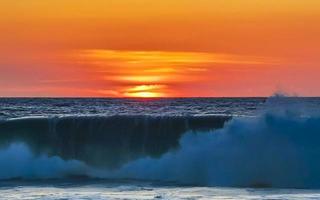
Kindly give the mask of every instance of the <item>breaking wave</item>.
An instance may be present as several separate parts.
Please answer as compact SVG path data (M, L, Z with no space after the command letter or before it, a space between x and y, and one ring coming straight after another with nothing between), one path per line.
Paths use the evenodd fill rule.
M186 117L170 118L150 118L140 117L134 119L130 118L113 119L109 125L106 119L97 119L89 123L87 119L64 119L53 125L46 119L39 119L5 122L0 125L2 148L0 152L0 179L17 177L36 178L64 177L72 175L84 175L90 177L173 181L179 184L192 184L208 186L263 187L320 188L320 116L316 113L301 111L296 106L287 108L283 106L279 109L268 109L255 117L237 117L232 119L220 117L210 118ZM102 120L101 124L96 121ZM20 128L16 129L18 123Z
M146 158L138 160L125 166L112 175L116 177L128 177L132 178L174 181L187 184L196 184L210 186L260 187L280 187L303 188L311 188L320 187L320 117L309 117L307 118L289 114L290 113L278 115L273 113L266 113L256 118L244 119L234 119L227 124L223 129L203 134L186 134L180 141L181 149L176 152L170 152L166 154L159 159L150 158Z

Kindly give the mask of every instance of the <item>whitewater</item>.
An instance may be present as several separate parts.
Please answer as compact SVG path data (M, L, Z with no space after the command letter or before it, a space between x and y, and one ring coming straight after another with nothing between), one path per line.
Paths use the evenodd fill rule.
M320 115L320 98L277 97L267 98L228 98L154 99L147 100L129 99L0 99L0 106L0 190L2 199L26 199L30 198L47 199L219 199L315 199L320 198Z

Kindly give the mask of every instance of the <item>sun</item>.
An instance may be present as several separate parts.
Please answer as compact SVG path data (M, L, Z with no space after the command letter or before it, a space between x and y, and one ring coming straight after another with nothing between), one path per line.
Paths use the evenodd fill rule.
M134 97L145 98L149 98L164 97L165 90L166 86L164 85L150 85L144 84L146 85L138 85L127 88L123 91L124 96L127 97Z
M126 96L131 97L146 98L154 98L161 97L162 95L158 93L154 92L134 92L136 93L131 93L126 95Z

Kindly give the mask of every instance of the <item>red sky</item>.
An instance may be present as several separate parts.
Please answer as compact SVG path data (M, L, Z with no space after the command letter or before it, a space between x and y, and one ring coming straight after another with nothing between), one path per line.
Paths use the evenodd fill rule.
M268 96L277 91L282 91L303 96L319 96L320 54L320 1L316 0L184 0L62 0L1 0L0 5L0 96L68 96L135 97L218 96Z

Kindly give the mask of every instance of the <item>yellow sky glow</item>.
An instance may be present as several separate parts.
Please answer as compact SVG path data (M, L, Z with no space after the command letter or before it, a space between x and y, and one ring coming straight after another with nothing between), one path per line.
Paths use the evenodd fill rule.
M96 49L94 50L82 50L71 54L72 60L77 60L84 65L89 66L99 72L102 77L109 82L112 82L116 85L121 85L125 89L120 89L121 96L138 97L158 97L175 95L168 92L165 88L169 88L173 84L178 84L202 80L219 68L218 64L250 65L257 65L276 64L266 58L234 55L228 55L199 52L171 52L167 51L163 52L159 51L130 51L100 50ZM125 86L127 83L130 87Z

